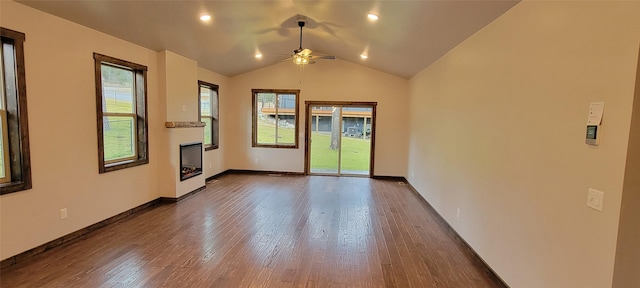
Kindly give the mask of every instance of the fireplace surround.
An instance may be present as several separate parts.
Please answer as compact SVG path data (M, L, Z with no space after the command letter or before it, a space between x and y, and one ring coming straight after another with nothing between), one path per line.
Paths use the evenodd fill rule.
M196 176L202 174L202 142L195 143L190 143L180 144L180 172L180 182L185 180Z

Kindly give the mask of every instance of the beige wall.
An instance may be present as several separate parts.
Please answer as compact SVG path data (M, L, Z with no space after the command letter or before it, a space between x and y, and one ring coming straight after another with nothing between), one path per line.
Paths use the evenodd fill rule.
M26 33L25 52L32 176L34 189L0 196L0 258L4 259L157 198L158 182L143 180L158 178L158 159L163 157L158 145L164 121L163 100L158 97L157 53L152 51L52 16L11 1L0 1L0 26ZM98 175L98 165L93 51L148 66L149 152L150 164ZM60 220L60 208L68 208L68 219Z
M577 1L557 2L525 2L517 5L495 21L462 43L410 81L409 181L511 287L611 287L612 280L626 157L634 91L640 29L640 2ZM589 147L584 142L588 107L591 101L605 101L605 108L600 147ZM604 211L600 212L586 207L588 187L604 191Z
M219 122L219 133L222 135L226 135L227 131L224 124L227 116L234 114L232 113L226 113L230 97L227 96L228 86L228 78L219 74L215 73L203 68L198 68L198 80L204 81L209 83L218 85L219 89L218 93L219 97L219 105L220 109ZM219 147L220 148L204 152L203 160L204 170L204 174L206 178L211 177L227 170L228 169L225 163L226 145L220 143ZM219 141L223 141L223 137L219 137Z
M229 168L240 169L295 172L304 172L304 129L300 129L298 149L251 148L251 126L252 116L251 112L252 98L251 89L300 89L300 108L299 126L304 128L304 101L362 101L377 102L376 143L374 174L388 176L404 176L406 172L407 104L408 80L367 68L363 66L337 59L332 61L325 60L301 69L288 61L230 78L230 91L227 95L227 114L223 115L226 129L224 143L227 147L227 153L234 156L227 161Z
M167 121L199 121L198 116L198 108L199 104L197 96L198 92L197 79L195 85L193 80L198 78L198 63L193 60L172 52L167 50L159 52L159 57L164 58L164 72L166 75L164 84L166 88L167 116Z
M613 287L634 287L640 285L640 273L637 272L640 265L640 153L640 60L639 58L636 78L635 95L633 105L633 112L626 164L621 208L615 266Z

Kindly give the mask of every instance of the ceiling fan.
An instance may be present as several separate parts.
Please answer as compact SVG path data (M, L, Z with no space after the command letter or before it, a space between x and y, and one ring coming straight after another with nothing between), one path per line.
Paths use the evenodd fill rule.
M299 48L294 50L291 58L294 63L298 65L314 64L316 59L322 59L333 60L337 57L330 55L314 55L312 50L302 47L302 30L306 23L306 19L297 19L297 23L300 28L300 43ZM288 60L290 59L285 59Z

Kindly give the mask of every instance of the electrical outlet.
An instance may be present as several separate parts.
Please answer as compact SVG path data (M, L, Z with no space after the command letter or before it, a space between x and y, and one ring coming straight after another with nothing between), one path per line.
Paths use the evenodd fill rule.
M589 188L588 193L587 202L587 206L594 209L602 212L603 210L603 202L604 192Z
M459 218L460 216L460 208L457 208L456 211L456 217Z
M258 158L255 158L254 161L256 164L259 162Z
M212 163L209 163L209 168L212 168Z
M69 216L67 214L67 210L66 208L62 208L61 210L60 208L60 219L65 219Z

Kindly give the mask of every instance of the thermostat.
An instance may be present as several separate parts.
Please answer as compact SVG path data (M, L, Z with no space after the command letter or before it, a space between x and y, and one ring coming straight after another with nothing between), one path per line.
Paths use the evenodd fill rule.
M600 132L600 127L601 127L604 109L604 102L590 102L589 113L587 124L586 137L585 143L589 145L593 145L595 146L599 145L599 137L598 133Z
M589 125L587 126L586 137L586 142L584 143L591 145L599 145L598 136L598 131L599 125Z

